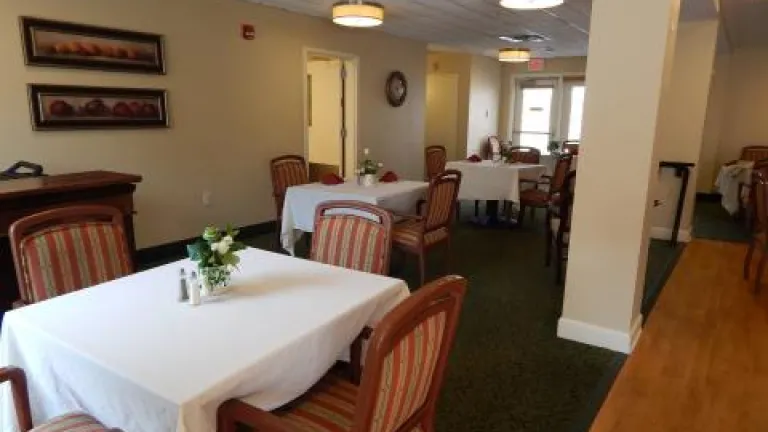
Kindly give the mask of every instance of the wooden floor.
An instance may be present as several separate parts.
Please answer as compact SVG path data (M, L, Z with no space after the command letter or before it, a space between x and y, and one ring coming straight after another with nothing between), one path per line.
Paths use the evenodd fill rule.
M750 284L741 280L742 264L746 246L741 244L696 240L688 245L662 293L633 354L629 357L591 428L592 432L676 431L717 432L768 431L768 286L764 286L762 294L752 295Z

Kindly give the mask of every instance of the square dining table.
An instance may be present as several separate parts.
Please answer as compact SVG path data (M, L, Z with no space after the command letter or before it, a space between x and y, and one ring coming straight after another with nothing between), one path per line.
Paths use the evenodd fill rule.
M386 183L378 183L372 186L359 185L356 181L349 181L336 185L326 185L319 183L314 183L290 187L287 190L282 214L281 241L283 248L292 254L294 253L294 246L303 232L312 232L314 228L314 220L316 208L321 203L334 200L359 201L379 206L385 209L402 214L415 214L418 201L425 197L429 184L421 181L401 181Z
M458 197L461 200L502 201L520 202L520 180L538 181L547 171L547 166L540 164L508 163L485 160L480 162L460 161L452 161L447 163L446 169L453 169L462 172L462 180Z
M342 356L365 325L373 325L410 294L406 284L400 280L348 270L255 249L241 250L241 271L234 273L230 292L195 307L178 301L180 268L190 271L194 265L186 259L8 312L4 318L0 343L0 365L22 367L28 376L32 413L36 424L57 415L78 410L88 412L108 426L131 432L215 432L217 407L227 399L248 396L249 402L265 410L275 409L303 394ZM4 432L18 430L8 384L0 391L0 426Z

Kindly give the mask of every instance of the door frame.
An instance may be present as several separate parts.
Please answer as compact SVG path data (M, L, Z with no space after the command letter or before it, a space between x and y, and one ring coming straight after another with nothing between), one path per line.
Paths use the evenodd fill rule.
M350 166L357 166L358 154L359 132L358 122L359 112L360 66L359 57L353 54L304 46L302 50L302 58L303 118L303 152L305 159L309 160L309 101L307 76L308 70L307 66L310 59L313 55L338 58L345 67L354 69L353 74L347 71L346 86L346 92L342 89L345 99L345 105L351 115L346 115L344 127L347 132L344 147L353 150L349 152L343 151L346 157L351 157ZM344 166L347 161L343 160L339 171L344 172Z

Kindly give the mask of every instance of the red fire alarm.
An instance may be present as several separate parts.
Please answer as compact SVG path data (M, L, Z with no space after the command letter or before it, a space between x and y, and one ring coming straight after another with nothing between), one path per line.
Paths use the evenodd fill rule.
M248 40L253 40L255 37L255 28L253 25L249 24L243 24L241 28L242 32L242 35L243 39Z

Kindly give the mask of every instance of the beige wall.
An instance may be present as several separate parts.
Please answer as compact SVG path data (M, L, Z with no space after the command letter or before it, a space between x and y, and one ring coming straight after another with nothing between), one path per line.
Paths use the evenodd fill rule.
M689 162L698 165L702 147L704 129L714 61L718 28L718 21L682 22L678 28L671 83L662 96L661 115L654 155L656 162L661 160ZM652 214L653 236L665 239L669 238L673 224L681 183L672 170L660 170L656 176L653 197L664 202L661 206L654 208ZM695 199L697 176L697 169L693 168L681 222L681 237L686 241L690 234Z
M726 105L728 96L730 53L722 53L715 56L714 67L703 134L702 147L697 171L699 176L696 185L697 192L707 193L712 192L719 167L718 160L718 151L722 141L723 125L726 112Z
M501 95L501 63L496 59L483 56L473 56L471 66L468 125L466 146L464 155L478 153L489 135L499 135L499 110Z
M463 158L465 146L461 145L461 152L459 152L459 140L457 123L459 123L458 113L459 97L459 75L454 73L430 73L427 77L427 109L425 145L440 145L445 147L449 160Z
M502 70L501 97L499 115L500 124L499 131L500 135L510 140L512 139L511 133L513 128L514 117L514 111L513 104L515 100L515 78L519 76L548 76L571 75L582 75L586 73L587 57L564 57L562 58L545 59L545 68L539 72L529 72L527 64L517 64L509 63L503 65Z
M307 62L307 73L312 79L311 97L312 123L308 127L308 161L317 163L340 166L341 162L341 138L342 116L340 103L342 90L341 79L341 60L336 59L332 60L315 60Z
M304 153L303 50L307 46L359 55L360 62L359 123L360 148L370 147L374 156L406 178L422 178L425 105L426 45L373 31L341 29L324 19L312 18L234 0L145 0L121 1L83 0L3 0L0 4L0 57L4 59L0 93L1 130L0 166L21 159L41 162L51 174L92 169L110 169L144 175L144 181L137 190L137 234L140 248L194 236L208 223L246 225L274 219L268 164L269 158L288 153ZM18 16L27 15L160 33L166 36L168 76L154 76L62 69L25 67L20 49ZM52 132L31 131L25 83L45 83L168 88L172 128L165 130ZM381 88L391 70L402 70L410 82L409 95L404 107L390 108ZM246 22L256 25L256 41L244 41L239 37L240 25ZM201 197L204 190L212 193L212 206L203 207Z
M726 107L723 128L716 160L718 166L725 162L738 158L742 147L749 145L768 145L768 49L741 49L734 52L730 60L727 82Z

